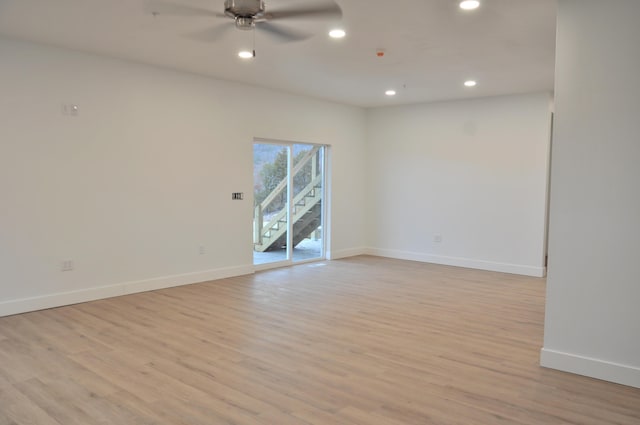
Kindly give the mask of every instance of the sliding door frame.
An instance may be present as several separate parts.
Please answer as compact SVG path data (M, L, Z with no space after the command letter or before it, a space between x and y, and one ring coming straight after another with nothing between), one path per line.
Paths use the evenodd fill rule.
M260 138L254 138L252 146L256 144L268 144L287 147L287 238L286 259L284 260L261 264L254 264L254 270L257 271L294 265L322 261L327 260L327 242L328 240L330 220L327 216L330 209L328 207L328 195L330 191L328 187L330 179L328 173L330 169L329 164L329 155L330 147L327 145L314 143L285 141L281 140ZM322 160L320 165L322 174L322 189L321 218L320 225L322 230L321 249L320 256L313 258L301 260L295 260L293 253L293 239L294 235L293 228L294 224L292 220L293 213L294 183L294 176L292 172L294 166L293 147L296 145L305 145L313 147L318 147L322 149ZM252 200L254 195L252 192Z

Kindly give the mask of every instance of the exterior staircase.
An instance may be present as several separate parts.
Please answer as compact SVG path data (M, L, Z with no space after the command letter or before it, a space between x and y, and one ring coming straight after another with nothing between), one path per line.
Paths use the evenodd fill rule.
M298 244L321 226L322 208L322 174L318 168L318 162L319 148L315 147L311 150L300 160L292 170L294 177L308 168L307 164L311 163L311 180L294 198L291 219L293 223L293 247ZM254 250L260 252L281 249L287 245L287 212L285 207L276 214L270 217L268 222L264 224L263 213L287 188L287 178L281 182L261 204L257 205L254 214Z

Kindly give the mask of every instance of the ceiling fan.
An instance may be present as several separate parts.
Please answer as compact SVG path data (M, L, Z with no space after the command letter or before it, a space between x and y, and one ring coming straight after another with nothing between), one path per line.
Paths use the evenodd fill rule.
M336 19L342 17L342 11L339 5L332 0L327 0L320 2L301 1L294 7L267 9L263 0L224 0L224 12L216 12L207 8L159 0L148 0L144 8L154 16L163 15L186 16L206 16L218 18L228 18L233 19L236 28L242 30L251 30L258 29L282 41L298 41L309 38L311 34L281 26L278 23L284 20L292 20L298 18L308 19L327 18L332 18ZM193 35L193 37L204 41L214 41L220 37L223 31L229 29L230 25L220 25L208 29L203 32Z

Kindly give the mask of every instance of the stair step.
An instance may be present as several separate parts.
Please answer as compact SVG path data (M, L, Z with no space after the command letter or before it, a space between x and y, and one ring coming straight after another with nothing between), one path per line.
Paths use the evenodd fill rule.
M293 223L293 246L297 245L321 225L322 200L321 191L317 191L314 186L314 189L307 192L301 202L297 202L293 207L293 217L290 218ZM262 244L255 244L255 250L261 252L279 249L287 244L287 234L286 230L288 226L287 219L281 219L276 222L276 225L263 234L263 239ZM315 186L319 188L322 186Z

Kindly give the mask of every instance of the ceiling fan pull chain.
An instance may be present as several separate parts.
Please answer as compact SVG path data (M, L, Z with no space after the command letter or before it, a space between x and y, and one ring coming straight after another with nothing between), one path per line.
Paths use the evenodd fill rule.
M253 34L253 58L257 57L256 56L256 31L254 27Z

